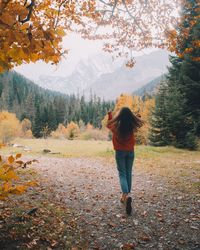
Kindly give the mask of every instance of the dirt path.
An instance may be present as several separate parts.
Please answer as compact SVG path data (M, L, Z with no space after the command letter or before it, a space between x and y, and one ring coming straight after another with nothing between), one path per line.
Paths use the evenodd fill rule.
M119 203L120 191L117 173L115 166L112 162L107 162L99 158L94 159L76 158L40 158L39 163L36 167L44 178L49 181L56 191L56 198L63 201L69 207L73 209L74 213L74 219L78 224L80 230L88 242L88 249L151 249L162 250L183 249L194 250L200 249L199 224L200 217L199 213L200 205L200 196L182 193L171 188L166 181L158 178L152 174L148 174L144 172L134 171L133 190L133 206L134 208L132 216L127 217L124 211L124 207Z

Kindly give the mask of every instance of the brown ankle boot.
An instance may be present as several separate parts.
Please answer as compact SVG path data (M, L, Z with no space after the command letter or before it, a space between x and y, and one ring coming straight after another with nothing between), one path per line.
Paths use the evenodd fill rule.
M122 196L120 200L121 203L125 203L127 199L127 194L122 194Z

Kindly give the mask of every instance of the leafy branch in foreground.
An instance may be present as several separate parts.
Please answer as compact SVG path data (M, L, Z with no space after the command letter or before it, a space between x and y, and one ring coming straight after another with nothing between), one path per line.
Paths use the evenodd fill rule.
M64 0L45 0L41 1L37 0L25 0L11 1L5 0L0 2L0 73L25 63L35 62L41 60L55 64L59 63L63 54L67 54L69 50L65 50L62 45L63 37L68 35L73 31L78 32L83 38L90 39L103 39L105 43L103 48L105 51L113 53L117 57L123 55L128 56L135 50L139 50L149 47L163 47L166 40L166 30L171 30L172 26L176 25L179 20L178 13L182 0L150 0L148 1L134 0L72 0L68 1ZM131 54L131 59L127 64L128 67L134 67L134 61Z
M25 162L21 160L20 161L21 155L22 154L17 154L14 156L12 155L8 157L4 158L0 155L0 200L5 200L10 194L19 195L26 191L28 187L32 186L36 186L38 184L34 181L28 181L26 182L21 180L17 172L20 168L25 168L29 165L35 162L37 162L37 160L32 160Z

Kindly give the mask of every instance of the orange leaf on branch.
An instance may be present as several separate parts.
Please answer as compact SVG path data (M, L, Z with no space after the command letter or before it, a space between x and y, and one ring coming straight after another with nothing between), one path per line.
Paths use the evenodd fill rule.
M118 0L114 1L110 0L105 1L99 0L73 0L69 1L51 0L38 1L32 0L28 1L22 0L17 1L0 1L0 17L0 72L11 69L16 66L25 63L34 62L41 60L55 64L59 63L64 52L62 46L62 40L64 36L72 31L79 32L85 39L104 39L106 43L111 44L107 48L108 52L115 54L125 55L132 50L141 50L147 47L155 47L164 46L165 36L165 31L170 25L175 18L174 11L181 2L181 0L170 0L166 2L158 0L141 1L139 0ZM134 63L132 62L127 64L128 67L133 67ZM48 43L48 48L45 47Z
M37 162L37 160L32 160L27 162L21 161L23 160L18 160L23 155L19 154L16 154L16 157L12 156L12 155L6 158L0 156L0 200L5 200L9 195L13 194L17 195L21 194L27 190L29 186L36 186L37 184L35 181L23 182L17 174L17 169L22 168L27 165L29 165L33 163L33 162Z

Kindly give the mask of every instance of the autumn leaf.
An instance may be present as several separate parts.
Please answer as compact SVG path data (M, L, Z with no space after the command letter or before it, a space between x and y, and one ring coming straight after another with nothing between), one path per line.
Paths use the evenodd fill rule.
M139 239L142 241L145 241L146 242L151 240L151 237L148 235L144 233L142 233L139 235Z
M15 187L14 187L11 192L13 194L21 194L25 192L27 188L27 187L23 185L19 185Z
M20 153L16 154L15 158L17 158L15 159L21 158L22 154L18 154Z
M33 187L34 186L38 186L38 182L34 181L28 181L30 182L25 182L24 184L25 186L29 186Z
M133 243L128 243L124 244L121 248L123 250L128 250L135 249L135 244Z
M10 194L14 194L18 195L21 194L26 191L28 187L33 186L37 186L38 184L37 182L33 181L25 182L23 183L20 179L16 172L17 169L21 167L23 168L24 164L30 165L34 162L37 162L37 160L31 160L27 162L19 161L18 161L14 159L19 159L22 155L18 153L15 157L11 155L6 159L3 161L1 155L0 157L1 161L0 162L0 181L1 179L0 186L0 200L5 200Z
M20 160L14 162L18 164L20 165L20 166L24 164L24 162Z
M19 180L19 178L14 171L11 170L7 172L6 175L5 175L1 177L0 178L3 180L7 180L5 181L12 180Z
M65 32L63 28L57 28L56 31L57 34L62 37L63 36L65 35Z
M8 157L8 161L11 165L14 161L15 159L12 155Z
M23 63L35 62L39 60L56 64L60 61L65 51L62 47L62 41L64 36L72 31L77 32L84 38L96 40L102 38L105 42L104 50L118 56L128 56L132 50L141 50L147 47L153 47L166 46L166 36L165 31L171 27L171 20L177 19L173 12L177 9L177 1L161 1L157 0L143 1L139 1L133 6L133 1L129 0L123 1L98 1L94 0L78 1L61 1L51 0L41 1L37 4L33 4L35 1L28 1L20 0L16 1L0 1L0 11L0 35L1 39L0 48L0 72L11 69L14 67ZM102 25L110 27L110 33L102 31L105 29L97 29ZM132 59L127 63L127 67L133 67L135 63ZM169 47L175 47L173 42ZM159 13L162 8L162 15ZM172 37L174 32L170 32ZM49 44L47 49L45 44Z

